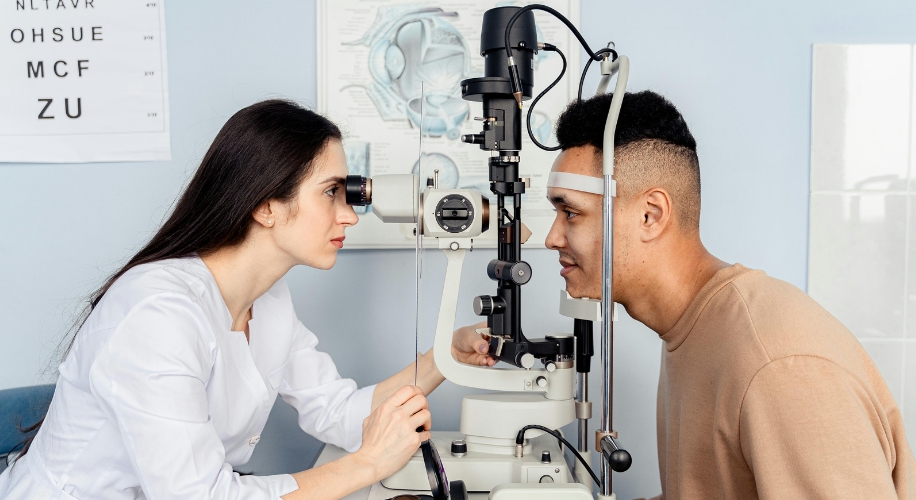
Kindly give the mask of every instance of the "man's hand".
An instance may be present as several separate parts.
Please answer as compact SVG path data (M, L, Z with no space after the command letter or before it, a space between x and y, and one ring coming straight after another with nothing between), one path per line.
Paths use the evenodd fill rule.
M475 325L463 327L453 332L452 353L453 358L462 363L479 366L492 366L496 363L496 359L488 355L488 339L476 332L477 329L486 328L486 321Z

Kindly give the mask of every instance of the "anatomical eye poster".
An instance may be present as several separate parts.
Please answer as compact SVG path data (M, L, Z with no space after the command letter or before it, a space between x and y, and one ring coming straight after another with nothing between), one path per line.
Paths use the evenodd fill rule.
M72 163L77 162L150 161L170 160L169 115L163 0L5 0L0 5L0 162Z
M476 145L461 142L460 135L482 132L481 103L462 100L460 81L484 75L484 59L480 54L480 34L484 11L495 7L527 5L521 2L482 0L415 2L380 0L317 0L318 110L340 125L344 133L344 146L350 173L365 176L416 173L425 179L438 170L439 188L476 189L497 203L489 188L488 153ZM531 116L531 131L541 144L555 145L554 122L578 90L580 46L574 36L560 21L545 12L535 11L538 41L554 44L565 54L568 65L564 79L538 102ZM546 198L546 180L557 153L544 151L532 144L525 129L523 148L520 155L520 175L531 180L522 205L523 221L533 233L526 247L541 247L556 213ZM382 224L371 212L371 206L359 208L360 222L348 231L347 248L393 248L414 246L413 225ZM539 51L534 58L535 96L554 81L560 73L564 62L557 52ZM579 0L551 0L543 2L579 25ZM474 241L476 246L494 246L496 231L490 230ZM601 47L608 40L594 40L591 44ZM528 113L532 100L526 100L524 114Z

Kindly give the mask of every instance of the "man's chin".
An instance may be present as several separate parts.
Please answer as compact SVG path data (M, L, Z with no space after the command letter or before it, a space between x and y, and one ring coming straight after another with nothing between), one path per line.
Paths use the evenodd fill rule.
M597 294L589 292L586 288L572 284L567 280L566 290L569 295L574 298L598 298L600 292Z

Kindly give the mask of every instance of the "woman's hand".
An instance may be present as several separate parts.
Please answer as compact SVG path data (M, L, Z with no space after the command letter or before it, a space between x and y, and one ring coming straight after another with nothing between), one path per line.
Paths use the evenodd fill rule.
M403 467L419 447L422 442L430 438L431 415L428 407L428 403L421 389L416 386L403 386L390 397L384 401L363 421L362 444L359 450L354 454L360 462L373 471L374 481L386 478ZM417 428L422 428L422 432L417 432Z
M446 380L436 365L433 350L427 352L418 356L416 364L412 363L393 376L381 382L377 385L373 394L373 408L379 407L388 399L394 399L395 391L402 390L408 384L418 384L417 394L424 394L419 391L419 387L428 394ZM461 363L479 366L493 366L497 360L488 355L488 340L475 330L486 327L486 323L480 323L476 325L462 328L453 332L451 354L454 359ZM367 421L373 418L374 414Z
M477 329L486 328L486 321L475 325L464 327L457 330L453 333L452 349L451 349L453 358L462 363L480 366L492 366L496 363L496 359L488 355L488 340L482 335L476 332Z

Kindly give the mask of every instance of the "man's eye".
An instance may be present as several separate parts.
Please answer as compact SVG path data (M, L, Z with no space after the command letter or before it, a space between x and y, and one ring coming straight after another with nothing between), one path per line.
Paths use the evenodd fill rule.
M569 210L563 210L567 217L565 218L570 219L578 215L578 214Z

